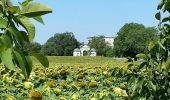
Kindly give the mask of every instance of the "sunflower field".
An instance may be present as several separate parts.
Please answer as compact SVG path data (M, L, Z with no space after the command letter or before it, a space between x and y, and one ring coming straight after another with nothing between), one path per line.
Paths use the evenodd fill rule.
M10 71L1 65L0 70L0 91L1 95L0 96L1 100L58 100L125 100L128 96L127 89L128 91L127 79L122 77L132 72L126 69L129 63L122 59L120 60L115 59L111 58L101 57L48 57L50 64L50 68L45 68L33 58L34 63L34 67L29 78L30 79L25 80L24 76L21 74L21 70L14 71Z

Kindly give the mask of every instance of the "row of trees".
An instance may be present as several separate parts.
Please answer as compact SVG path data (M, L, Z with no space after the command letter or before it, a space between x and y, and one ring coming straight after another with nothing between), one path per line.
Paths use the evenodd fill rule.
M67 32L65 33L56 33L53 37L49 38L45 44L44 45L38 44L40 43L35 42L31 44L25 43L24 47L25 51L30 51L42 53L42 54L50 56L72 56L73 52L74 49L80 46L80 44L74 36L75 35L71 32Z
M88 44L91 48L95 48L98 56L105 56L114 57L112 56L121 57L133 57L133 58L139 53L147 53L147 46L151 40L156 40L158 36L158 31L153 27L145 27L144 25L135 23L127 23L121 28L117 34L117 38L116 36L114 42L114 47L110 47L105 41L104 36L97 36L93 37L89 40ZM25 50L28 51L40 52L46 55L51 56L72 56L73 52L74 49L79 47L81 44L75 37L73 33L71 32L67 32L65 33L58 33L53 36L54 37L49 38L45 44L41 46L39 43L34 43L30 45L30 44L25 43Z

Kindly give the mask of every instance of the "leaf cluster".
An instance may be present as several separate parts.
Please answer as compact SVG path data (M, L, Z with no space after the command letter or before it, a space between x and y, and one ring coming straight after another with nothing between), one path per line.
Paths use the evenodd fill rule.
M41 63L46 67L48 67L49 64L48 63L47 58L46 58L40 54L34 53L32 51L32 53L25 51L24 50L23 45L24 47L24 42L31 43L32 43L35 36L35 27L33 23L32 24L31 19L34 19L41 23L44 23L41 16L48 13L50 13L53 11L47 6L39 3L33 2L31 1L33 0L26 0L22 2L18 3L21 5L17 6L14 6L10 0L1 0L0 3L0 49L0 60L4 65L6 67L11 70L16 70L16 66L18 66L21 70L22 68L22 73L24 74L26 78L28 78L32 69L32 63L30 55L35 57L42 62L47 62L45 63ZM24 30L19 30L22 29L18 27L22 27L23 29Z

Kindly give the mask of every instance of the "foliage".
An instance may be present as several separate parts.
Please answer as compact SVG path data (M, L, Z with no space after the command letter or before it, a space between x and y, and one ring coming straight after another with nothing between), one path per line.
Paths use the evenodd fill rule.
M24 51L31 52L33 52L40 53L41 49L42 46L40 46L42 45L36 42L30 43L24 42L23 49L24 47Z
M115 56L122 57L131 57L135 58L135 56L139 53L147 53L147 46L151 40L153 40L157 37L158 31L157 33L156 29L152 28L151 27L147 28L141 24L133 23L128 23L126 24L121 28L117 34L118 35L115 39L114 42L114 50Z
M108 46L108 45L105 41L104 36L94 36L96 37L91 37L88 43L88 46L89 44L90 48L92 48L96 49L97 55L102 56L108 56L107 51L111 50L112 48Z
M79 43L80 44L75 38L73 33L71 32L67 32L65 33L58 33L53 36L54 37L49 38L45 44L42 49L42 53L49 56L72 56L73 54L73 50L78 47L79 47Z
M161 18L161 13L165 14L162 16L165 16L170 13L170 9L169 7L170 1L168 0L161 0L160 5L159 3L158 8L159 12L155 15L156 19L160 21L159 25L158 23L158 28L160 32L159 35L159 39L154 41L150 42L148 46L149 53L147 54L138 54L136 57L140 59L143 59L143 62L138 66L133 66L133 63L129 65L129 66L128 70L131 71L131 74L127 75L128 87L129 87L128 90L129 98L134 100L138 99L147 100L169 100L170 98L170 69L170 58L169 54L170 48L170 37L169 39L170 33L170 29L169 20L170 22L169 16L164 18Z
M0 98L3 99L14 98L11 100L23 100L37 97L40 100L81 100L114 100L116 99L123 100L127 98L126 84L127 84L123 78L112 77L112 73L115 68L110 66L122 66L120 67L122 70L127 68L126 67L129 63L110 58L102 57L71 57L73 56L67 57L60 57L56 56L58 57L48 57L48 58L51 63L50 62L50 67L45 69L46 68L41 67L41 65L38 61L34 60L33 61L35 67L34 67L28 80L24 82L23 75L19 72L22 70L17 70L16 72L8 71L6 71L4 67L0 67L0 94L1 92ZM98 62L100 59L101 63L99 64Z
M1 0L0 3L0 31L0 60L4 65L6 67L11 70L16 70L16 64L21 70L22 68L22 73L24 74L27 79L30 74L32 69L32 62L30 56L35 56L35 54L37 58L40 59L39 57L43 57L43 60L48 63L45 65L49 65L47 59L42 56L43 55L33 53L25 52L23 47L24 43L25 42L30 43L33 41L35 34L35 27L33 23L31 22L30 18L32 18L42 23L42 19L41 16L48 13L51 13L52 11L50 8L42 4L38 3L32 2L32 0L25 0L24 2L20 3L20 6L14 6L10 0ZM23 30L19 30L19 27L23 27L25 29Z

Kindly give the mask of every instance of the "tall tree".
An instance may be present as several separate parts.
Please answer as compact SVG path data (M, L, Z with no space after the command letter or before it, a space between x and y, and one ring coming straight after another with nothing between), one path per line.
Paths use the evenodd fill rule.
M41 49L41 47L42 47L40 43L36 42L30 43L25 42L24 45L24 50L29 52L33 52L40 53Z
M96 49L97 55L102 56L106 56L106 53L110 47L109 47L105 41L104 36L94 36L96 37L92 37L89 39L88 46L89 44L90 48L92 48Z
M150 41L156 39L157 37L157 33L158 33L156 29L151 27L147 28L144 25L135 23L130 23L126 24L121 28L117 34L117 37L115 38L114 45L114 50L115 56L122 57L133 57L133 58L137 55L135 54L142 53L146 53L147 51L147 46Z
M79 47L80 43L77 40L72 32L67 32L65 33L58 33L53 36L54 37L49 38L45 44L42 49L42 53L46 54L44 55L55 56L72 56L73 52L74 49L78 47Z

